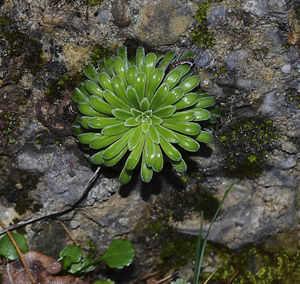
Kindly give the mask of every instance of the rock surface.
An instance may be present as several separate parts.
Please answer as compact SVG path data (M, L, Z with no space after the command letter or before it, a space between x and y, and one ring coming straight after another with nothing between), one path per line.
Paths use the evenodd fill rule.
M78 73L84 65L98 58L109 49L113 49L126 43L134 47L142 43L150 50L161 52L172 50L178 52L190 49L196 53L195 66L201 79L201 88L215 96L222 111L222 116L217 125L215 142L191 157L189 174L181 178L166 170L149 185L141 185L136 178L129 186L121 188L117 179L118 169L105 169L85 200L76 210L65 216L64 220L74 236L83 245L90 239L97 244L99 251L115 237L120 236L135 240L136 250L140 253L136 265L140 271L151 271L155 264L155 257L143 253L143 243L136 242L141 217L146 224L156 217L149 211L169 191L181 189L192 192L198 186L204 187L217 198L221 199L225 190L235 177L227 175L224 170L227 154L220 142L223 134L230 135L233 125L245 119L266 121L270 120L275 129L274 140L271 148L264 156L262 168L259 174L238 181L225 203L209 237L213 241L237 250L248 243L262 243L270 236L291 230L299 235L300 145L300 111L299 6L296 1L236 0L212 1L206 12L207 28L214 38L215 44L208 48L195 45L191 33L198 24L194 17L202 1L166 0L129 0L101 1L97 4L87 6L85 1L14 0L0 2L1 15L0 22L0 144L0 218L7 225L19 218L24 219L57 211L74 202L81 196L82 190L95 169L86 161L83 153L71 135L72 113L71 91L81 79ZM51 223L51 229L37 223L26 227L26 236L32 247L40 249L41 239L59 234L63 241L54 249L45 247L43 253L56 254L69 240L59 231L59 223ZM193 235L199 232L199 212L187 208L188 214L183 220L168 220L171 226L182 232ZM172 205L180 207L182 203L177 201ZM205 220L205 231L210 223ZM238 160L242 153L235 153Z

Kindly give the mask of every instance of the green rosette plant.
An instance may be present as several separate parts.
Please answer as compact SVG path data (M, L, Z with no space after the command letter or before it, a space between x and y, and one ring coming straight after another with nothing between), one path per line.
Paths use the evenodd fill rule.
M163 167L165 158L169 159L177 172L185 172L187 167L179 148L192 152L197 151L200 147L199 142L210 143L213 137L210 131L200 126L201 122L215 123L217 115L214 108L215 100L211 95L197 91L200 81L200 77L194 74L192 63L194 53L189 50L176 59L174 52L169 52L164 55L151 52L146 55L143 47L137 48L135 58L128 59L126 46L119 48L116 54L106 57L99 63L96 69L92 64L85 67L83 71L87 79L74 90L72 98L78 105L79 114L72 132L77 136L77 140L95 153L89 156L91 163L108 166L115 166L122 158L125 162L119 178L122 184L129 183L133 172L140 162L140 172L143 182L149 182L152 178L154 172L160 172Z

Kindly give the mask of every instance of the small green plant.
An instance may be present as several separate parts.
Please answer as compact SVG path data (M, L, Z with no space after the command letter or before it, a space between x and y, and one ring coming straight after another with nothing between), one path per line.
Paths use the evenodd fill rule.
M78 105L78 109L81 114L77 119L77 124L73 126L73 131L80 143L86 145L88 149L95 152L88 157L92 163L108 166L115 166L126 154L127 157L119 178L124 185L130 181L133 172L141 159L141 177L144 182L150 182L154 172L160 172L164 164L164 153L168 158L175 169L180 172L186 171L187 167L177 146L194 153L200 147L199 142L210 143L213 137L209 130L200 126L201 121L212 123L216 121L217 114L214 110L215 101L213 97L197 90L200 80L199 76L193 75L192 62L194 54L188 51L176 60L174 52L168 52L165 56L151 52L146 55L144 48L140 47L136 50L136 58L128 59L126 47L120 47L115 55L109 56L100 62L97 70L93 65L89 65L82 71L88 79L83 82L74 90L72 98Z
M93 252L84 257L83 250L79 247L74 245L70 245L63 249L60 253L58 261L62 264L63 274L71 274L84 278L87 274L95 269L95 265L100 262L103 261L111 268L121 269L131 264L135 255L135 251L130 241L119 239L114 239L111 243L107 250L101 257L95 258ZM10 261L17 260L19 256L14 245L7 234L0 239L0 256L3 256ZM20 250L23 253L27 253L28 249L27 242L23 234L11 232L11 234ZM109 280L101 281L99 280L94 283L115 283Z
M94 259L94 255L93 253L84 258L83 253L80 247L73 245L68 246L60 252L60 260L63 266L63 270L69 273L79 275L85 275L90 272L94 270L96 264L103 261L111 268L116 268L120 269L131 264L133 260L134 256L134 249L129 241L120 239L116 239L111 242L109 247L105 253L101 257Z
M209 234L212 227L218 215L225 200L232 189L235 183L234 181L226 190L220 203L216 211L202 242L202 235L203 227L204 215L202 210L201 214L200 227L197 243L196 253L195 256L195 263L194 274L192 284L198 284L204 256ZM185 280L181 279L176 280L178 281L172 282L170 283L172 284L188 284L190 283Z
M8 235L6 234L5 236L0 239L0 256L4 256L6 258L10 261L20 258L17 252L15 247L11 241ZM17 233L12 232L11 234L13 238L17 244L20 249L22 253L24 253L28 252L28 249L27 242L23 234Z

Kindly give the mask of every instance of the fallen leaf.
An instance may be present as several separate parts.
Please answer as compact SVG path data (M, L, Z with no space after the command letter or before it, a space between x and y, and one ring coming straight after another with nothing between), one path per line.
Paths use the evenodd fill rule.
M60 262L50 257L38 252L30 251L23 255L23 256L33 277L37 283L42 284L87 284L90 282L79 279L73 276L54 276L61 271L62 267ZM8 263L5 267L3 271L2 278L2 284L31 284L30 278L26 272L24 267L20 259L15 260L15 261Z

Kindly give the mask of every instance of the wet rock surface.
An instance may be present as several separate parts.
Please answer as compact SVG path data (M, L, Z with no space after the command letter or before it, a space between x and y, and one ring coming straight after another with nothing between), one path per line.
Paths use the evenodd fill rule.
M156 218L157 213L148 209L163 203L164 196L180 190L196 195L195 187L205 187L219 201L226 189L235 178L234 174L228 175L227 151L223 144L231 137L235 137L233 126L246 119L252 121L258 118L263 124L271 120L274 133L266 132L249 146L249 152L232 152L238 161L244 159L247 167L256 167L255 160L264 161L259 164L260 170L250 177L246 174L236 185L226 201L209 237L213 241L237 250L250 243L262 243L269 237L290 230L299 235L300 141L300 112L299 1L247 0L212 1L206 12L207 28L214 38L215 44L208 48L193 44L192 31L199 23L193 18L202 1L163 0L155 1L144 0L132 1L123 0L101 1L95 5L86 5L85 1L44 1L1 1L0 37L0 219L7 224L19 218L24 219L57 211L77 200L95 168L86 161L83 153L71 135L70 127L73 121L71 95L72 89L80 80L78 74L86 63L101 57L102 48L110 50L125 43L134 47L142 42L150 50L162 51L171 50L178 52L190 49L196 53L195 66L201 79L201 88L216 96L222 115L216 127L216 140L208 147L202 147L198 154L190 156L188 173L184 176L177 176L167 169L149 185L142 185L137 178L126 187L120 187L117 169L103 169L99 178L80 207L63 218L76 239L83 244L89 239L95 242L99 251L118 235L134 240L137 252L136 272L151 270L156 264L156 258L151 255L151 236L144 236L141 227ZM42 250L38 244L49 235L54 239L58 233L63 241L53 250L44 250L53 256L69 240L58 228L61 224L53 223L53 229L37 223L26 227L28 242L36 249ZM194 235L199 231L199 211L196 207L185 209L186 216L180 220L168 219L168 225L183 233ZM255 142L264 143L271 136L273 140L266 152L261 151ZM180 207L187 204L179 200L173 200L171 215ZM204 230L208 228L210 219L206 219Z

